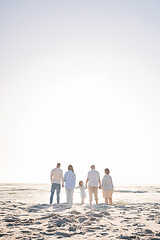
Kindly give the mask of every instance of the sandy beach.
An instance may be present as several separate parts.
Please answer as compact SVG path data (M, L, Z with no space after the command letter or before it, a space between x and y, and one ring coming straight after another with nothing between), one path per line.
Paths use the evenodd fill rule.
M39 204L35 205L18 202L4 201L0 201L0 239L41 239L65 239L69 238L74 239L131 239L157 240L160 239L160 203L145 203L121 205L109 205L102 203L95 205L88 205L74 204L70 206L65 203L49 205L47 204Z

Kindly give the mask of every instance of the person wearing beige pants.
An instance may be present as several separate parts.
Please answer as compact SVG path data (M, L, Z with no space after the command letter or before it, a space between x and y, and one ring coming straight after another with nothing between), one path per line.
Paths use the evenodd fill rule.
M112 181L112 177L109 175L110 171L107 167L104 171L105 171L105 174L102 180L102 184L103 196L105 200L105 203L109 204L108 203L112 205L112 196L114 189L113 183Z
M88 174L86 182L86 187L87 189L87 184L88 182L89 198L90 204L92 204L92 196L94 193L95 200L97 205L98 203L98 185L99 183L99 188L101 188L101 184L100 175L98 171L96 170L95 169L95 165L93 165L92 164L91 169L88 173Z
M89 200L91 205L92 201L92 196L94 193L95 200L97 204L98 202L98 187L93 187L89 186L88 188L89 194Z

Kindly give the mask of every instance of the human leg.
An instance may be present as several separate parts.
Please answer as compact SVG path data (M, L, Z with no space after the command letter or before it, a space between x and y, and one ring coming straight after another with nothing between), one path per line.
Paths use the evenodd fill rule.
M74 190L70 190L70 203L73 203L73 196Z
M94 187L93 190L96 203L97 205L98 203L98 187Z
M90 187L88 188L89 194L89 199L91 205L92 203L92 199L93 187L88 186Z
M84 198L82 196L81 203L82 204L84 204Z
M54 183L52 183L51 188L50 202L51 205L53 201L53 198L56 187Z
M60 184L57 184L56 192L57 194L57 203L59 203L60 199L60 191L61 187Z
M112 205L112 198L109 198L109 204Z
M105 199L107 199L107 204L109 202L110 205L112 205L112 197L113 191L112 190L108 190L106 191L105 192Z
M71 190L66 188L66 193L67 203L73 203L73 196L74 190Z
M108 204L108 198L105 198L105 203Z
M66 188L66 200L68 204L70 200L69 189Z

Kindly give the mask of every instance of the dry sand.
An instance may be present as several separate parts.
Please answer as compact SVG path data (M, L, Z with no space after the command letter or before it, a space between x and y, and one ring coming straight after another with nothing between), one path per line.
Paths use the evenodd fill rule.
M0 202L0 239L40 239L38 240L47 239L91 239L89 240L98 239L142 239L146 240L148 239L153 240L160 239L160 203L145 203L121 205L112 205L112 206L102 203L98 205L88 205L74 204L70 206L64 203L62 204L55 204L51 206L47 204L43 204L31 205L23 203L6 201L8 202Z

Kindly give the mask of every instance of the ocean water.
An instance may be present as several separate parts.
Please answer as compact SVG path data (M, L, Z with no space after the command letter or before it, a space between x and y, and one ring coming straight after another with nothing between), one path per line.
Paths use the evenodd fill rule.
M22 202L25 203L33 204L37 203L41 204L44 203L48 204L49 202L51 185L49 184L6 184L2 183L4 184L0 184L0 201ZM118 204L139 203L160 203L160 185L155 185L131 186L127 185L129 186L124 185L126 186L119 186L115 187L115 190L113 196L113 204ZM74 194L74 203L79 203L81 202L79 189L75 189ZM66 200L65 188L62 188L60 198L61 198L60 202L62 203L67 201ZM102 196L102 190L99 190L99 203L104 203L104 200ZM85 199L85 203L88 204L89 203L88 196L88 191L86 188L87 198ZM56 203L56 192L54 198L54 203Z

